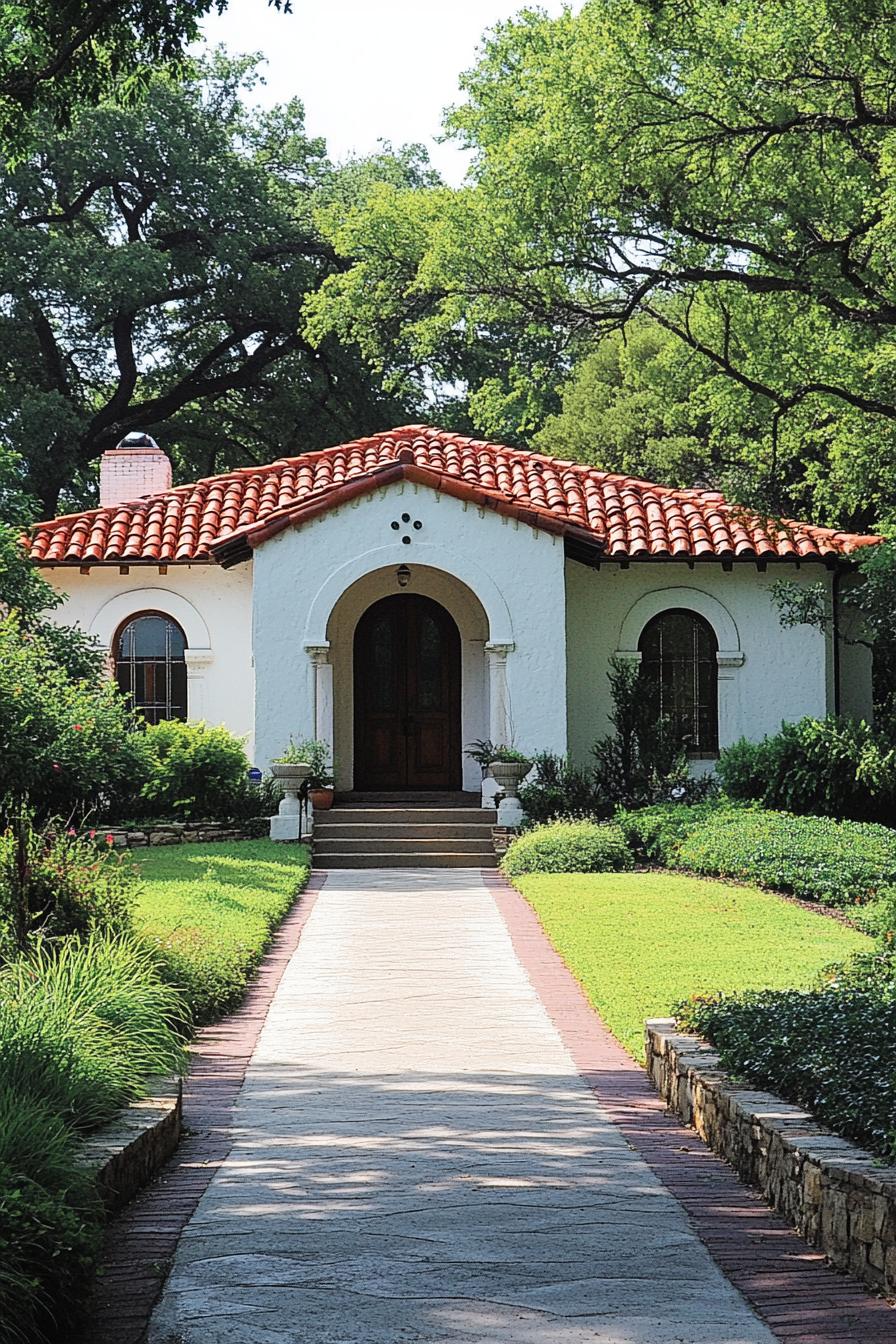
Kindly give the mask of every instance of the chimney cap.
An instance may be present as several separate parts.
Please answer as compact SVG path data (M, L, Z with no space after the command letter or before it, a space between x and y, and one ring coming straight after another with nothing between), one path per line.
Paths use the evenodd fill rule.
M156 441L148 434L142 431L131 431L126 434L116 446L116 451L122 449L126 450L136 448L146 448L154 450L157 452L161 451Z

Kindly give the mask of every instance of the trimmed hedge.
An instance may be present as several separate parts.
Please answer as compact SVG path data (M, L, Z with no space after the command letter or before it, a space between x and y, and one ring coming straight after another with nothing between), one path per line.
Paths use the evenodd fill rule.
M872 901L896 883L896 830L872 823L841 822L825 817L807 817L728 805L707 804L692 806L664 805L618 815L617 823L636 853L645 860L706 875L736 878L840 908Z
M599 872L632 868L632 857L621 829L617 825L582 821L562 821L536 827L524 833L510 844L501 866L509 877L526 873Z
M676 1009L680 1025L708 1039L720 1052L722 1067L807 1109L841 1135L853 1139L889 1161L896 1161L896 973L889 957L857 957L836 979L808 993L794 990L747 993L732 999L719 996L689 1001Z

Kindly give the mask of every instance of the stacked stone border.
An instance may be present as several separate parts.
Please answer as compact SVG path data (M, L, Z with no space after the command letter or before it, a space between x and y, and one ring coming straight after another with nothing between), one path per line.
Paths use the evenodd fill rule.
M800 1232L809 1244L820 1249L836 1267L850 1273L875 1290L896 1297L896 1168L820 1125L809 1112L770 1093L740 1086L721 1069L718 1053L698 1037L677 1032L674 1019L646 1023L647 1070L662 1099L715 1152L721 1156Z
M255 839L267 835L269 822L266 817L243 824L211 821L190 823L174 822L148 824L141 828L127 829L113 826L97 828L97 833L105 837L111 835L113 847L118 849L173 845L185 843L201 843Z
M151 1081L145 1096L127 1106L110 1122L82 1141L79 1152L79 1163L92 1172L100 1196L107 1211L112 1214L121 1208L155 1177L176 1148L182 1132L182 1079L176 1075Z
M783 1344L895 1344L896 1313L885 1300L870 1295L863 1286L832 1268L820 1250L810 1248L782 1217L770 1210L758 1192L745 1186L731 1167L670 1113L643 1069L626 1054L588 1002L583 991L549 941L532 907L499 873L483 871L483 880L492 890L518 956L585 1082L599 1105L685 1209L696 1232L730 1282L737 1288Z
M76 1344L141 1344L182 1232L204 1192L232 1146L232 1112L272 999L327 875L313 872L306 888L280 926L240 1009L219 1023L200 1029L190 1049L191 1061L183 1086L183 1139L157 1180L107 1224L101 1270L88 1305L83 1332Z

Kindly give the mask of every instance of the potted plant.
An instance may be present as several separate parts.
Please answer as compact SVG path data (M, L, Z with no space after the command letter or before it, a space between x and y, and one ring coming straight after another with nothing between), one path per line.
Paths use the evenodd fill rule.
M295 744L291 742L291 746L310 767L307 777L307 784L312 805L315 810L327 810L332 806L334 794L333 777L328 768L329 762L329 745L320 739L305 739Z
M493 747L492 757L488 764L488 773L496 782L507 799L513 799L517 797L520 784L531 768L532 763L530 758L514 748L502 744Z

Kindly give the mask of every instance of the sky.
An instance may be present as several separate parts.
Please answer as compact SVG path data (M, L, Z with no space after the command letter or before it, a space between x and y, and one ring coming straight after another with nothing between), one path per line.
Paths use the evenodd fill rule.
M383 139L396 146L410 142L426 144L434 165L453 186L459 184L465 172L467 156L456 144L438 144L443 108L459 100L458 76L475 62L477 47L486 29L522 8L525 0L292 0L293 13L284 16L262 0L231 0L225 14L209 16L203 26L207 42L224 44L232 53L261 51L267 59L266 84L255 96L265 103L281 102L297 95L305 103L307 131L325 137L331 158L338 160L375 151ZM561 13L563 0L540 0L548 13Z

